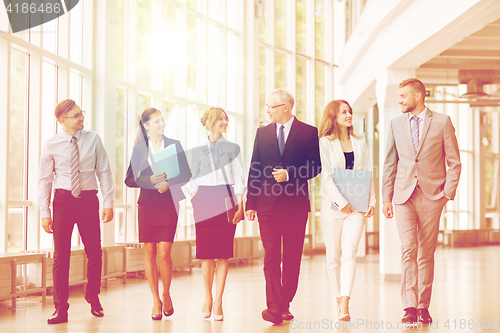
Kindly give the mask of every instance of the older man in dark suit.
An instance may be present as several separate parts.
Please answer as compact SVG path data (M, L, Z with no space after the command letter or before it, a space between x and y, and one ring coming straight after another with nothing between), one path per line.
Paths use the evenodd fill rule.
M293 116L294 97L287 91L282 89L276 89L268 95L266 110L273 124L257 129L248 181L247 207L246 215L250 221L258 214L260 232L265 251L264 268L266 287L267 308L262 313L263 319L277 324L293 319L289 306L297 290L305 232L310 207L308 187L308 180L319 174L321 170L319 150L318 129L301 122ZM283 256L282 268L280 267Z

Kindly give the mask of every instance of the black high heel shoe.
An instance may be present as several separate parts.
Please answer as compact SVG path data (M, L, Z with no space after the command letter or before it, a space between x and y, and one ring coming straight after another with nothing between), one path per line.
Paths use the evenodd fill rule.
M161 311L159 315L156 315L152 314L151 316L152 320L161 320L162 318L162 314ZM163 305L161 301L160 302L161 308L163 308Z
M171 309L166 311L165 310L164 311L162 306L162 308L163 312L164 316L168 317L172 315L174 312L173 304L169 295L170 300L172 304L172 308Z

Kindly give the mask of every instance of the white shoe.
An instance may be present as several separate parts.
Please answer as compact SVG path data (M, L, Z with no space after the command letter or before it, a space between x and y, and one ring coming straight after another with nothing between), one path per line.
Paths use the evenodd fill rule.
M214 313L213 317L214 321L223 321L224 317L224 315L215 315Z

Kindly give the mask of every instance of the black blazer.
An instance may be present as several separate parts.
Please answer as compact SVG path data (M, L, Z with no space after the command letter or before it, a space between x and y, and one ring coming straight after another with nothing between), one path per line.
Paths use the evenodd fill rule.
M307 180L313 178L321 172L321 165L319 148L318 129L302 122L295 118L293 122L284 148L283 155L280 156L275 123L268 125L257 130L247 185L248 189L246 209L261 212L267 212L271 210L278 213L285 211L310 212L308 184ZM276 182L272 174L274 168L284 168L288 171L289 181L280 183Z
M138 200L138 204L149 202L154 197L171 195L175 203L176 203L186 198L181 187L190 181L191 175L191 171L188 164L185 153L179 141L163 136L164 142L164 146L166 147L172 144L176 145L180 171L180 175L172 179L168 180L169 186L169 190L163 193L159 193L155 186L151 183L150 178L153 173L148 161L148 149L145 140L133 147L132 156L125 180L126 186L134 188L141 188L140 194Z

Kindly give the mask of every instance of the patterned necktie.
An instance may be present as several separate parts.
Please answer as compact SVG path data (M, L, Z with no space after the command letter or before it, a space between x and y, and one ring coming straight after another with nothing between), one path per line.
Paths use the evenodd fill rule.
M413 116L411 119L411 131L412 139L415 151L416 152L418 151L419 147L419 124L420 118L416 116Z
M283 152L285 144L284 126L285 125L281 125L279 131L278 137L278 141L280 153L280 155L283 155Z
M80 180L79 157L79 152L77 142L77 138L73 135L71 140L73 145L71 153L71 192L74 197L78 198L80 194L81 190Z

